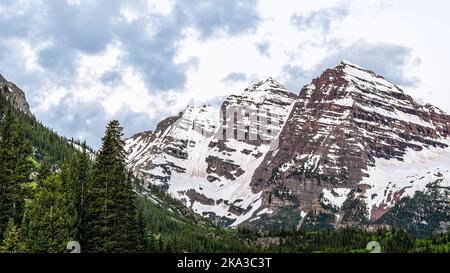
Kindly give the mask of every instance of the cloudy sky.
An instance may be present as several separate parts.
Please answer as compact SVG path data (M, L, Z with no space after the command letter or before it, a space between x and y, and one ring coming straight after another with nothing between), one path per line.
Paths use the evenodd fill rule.
M177 113L187 105L218 104L225 96L241 90L253 82L272 76L297 94L301 87L328 67L333 67L344 59L376 71L400 86L422 103L429 102L450 112L448 73L450 65L450 39L446 25L450 25L450 2L445 0L371 0L315 1L303 0L132 0L0 0L0 74L19 85L25 92L35 115L46 124L64 135L87 140L90 145L98 147L106 122L111 119L120 119L128 136L139 131L153 129L161 118Z

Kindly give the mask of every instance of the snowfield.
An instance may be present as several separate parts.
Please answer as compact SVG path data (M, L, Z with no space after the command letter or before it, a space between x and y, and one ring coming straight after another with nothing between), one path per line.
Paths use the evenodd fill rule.
M360 184L364 184L371 187L364 193L364 198L366 202L369 215L372 214L373 209L380 207L389 208L395 204L395 201L407 196L412 197L417 191L424 192L429 184L437 181L441 187L450 187L450 148L443 149L442 148L428 147L420 151L416 151L409 149L403 158L403 161L397 160L376 159L374 167L370 167L366 174L370 177L364 178ZM444 141L450 147L450 138Z

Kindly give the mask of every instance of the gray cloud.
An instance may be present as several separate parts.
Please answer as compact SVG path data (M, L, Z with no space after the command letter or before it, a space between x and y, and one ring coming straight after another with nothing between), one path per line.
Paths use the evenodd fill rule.
M107 116L102 107L99 107L98 103L93 102L89 103L83 102L82 104L73 100L72 96L68 95L62 99L59 103L51 108L51 110L44 113L37 113L43 123L54 128L59 133L68 137L83 138L82 140L86 140L88 144L98 149L100 143L100 139L107 121Z
M76 49L83 52L92 54L100 52L106 47L113 37L113 31L112 27L115 19L119 14L121 9L121 1L117 0L99 1L81 1L81 5L67 5L66 1L56 0L47 1L47 15L46 19L48 23L45 31L51 38L57 41L57 45L69 49Z
M323 60L320 66L322 68L328 67L338 63L342 60L345 59L375 72L381 75L396 84L408 87L415 86L420 80L409 75L406 69L407 65L411 62L416 65L420 65L420 59L413 56L412 50L410 48L400 45L388 43L371 43L364 40L359 40L348 46L341 47Z
M175 63L174 59L178 51L178 42L182 37L182 33L180 29L180 22L171 18L161 17L156 17L159 26L152 39L145 36L148 21L144 18L139 19L132 23L127 25L119 26L117 30L117 35L122 42L125 49L125 55L127 62L131 64L141 72L149 88L153 89L164 90L183 87L186 81L186 71L189 67L189 63L182 63L184 64Z
M330 32L332 23L343 19L349 15L349 2L344 2L340 4L333 7L325 8L317 10L307 13L294 13L291 18L290 21L291 24L300 30L319 29L323 34L327 34Z
M113 70L112 71L108 71L104 74L103 74L100 79L104 85L112 85L120 83L122 79L122 76L119 71Z
M104 109L95 102L81 102L75 101L71 93L63 98L60 102L49 111L40 115L44 124L52 124L53 128L63 135L82 139L87 141L88 144L96 148L100 147L101 141L106 125L110 120L115 119L119 120L124 128L125 137L128 137L138 132L151 128L163 117L158 117L154 119L149 118L147 114L134 112L130 107L126 106L122 107L114 116L108 116Z
M258 0L242 0L234 1L212 0L207 1L191 0L181 0L177 2L176 9L179 15L199 30L202 38L208 38L217 33L217 31L222 31L231 35L237 35L256 30L262 20L258 13L257 8Z
M248 77L247 76L245 73L241 73L233 72L229 74L223 79L221 80L224 82L233 82L242 81L246 81Z
M332 68L339 64L344 59L373 71L378 74L383 76L395 84L401 85L407 87L415 86L419 83L419 79L411 76L406 69L408 64L419 65L420 59L414 57L411 49L400 45L388 43L371 43L364 40L358 40L352 44L345 46L339 46L327 56L313 69L309 70L305 70L300 66L293 64L285 65L282 72L288 77L284 85L290 90L299 90L303 86L308 83L314 78L319 76L322 72L328 68Z
M301 88L312 80L311 76L314 72L311 70L306 70L301 67L302 66L296 65L288 64L284 66L283 67L282 72L287 79L283 82L283 84L286 88L287 89L294 92L294 93L298 94Z
M258 50L258 52L259 52L261 56L270 57L270 53L269 52L271 45L272 44L268 41L264 41L262 42L256 43L255 47L256 46Z
M73 77L76 72L76 67L74 61L77 55L77 51L71 50L64 46L55 45L51 47L43 49L39 52L38 59L39 64L46 69L50 71L55 72L60 76L68 77L67 76Z

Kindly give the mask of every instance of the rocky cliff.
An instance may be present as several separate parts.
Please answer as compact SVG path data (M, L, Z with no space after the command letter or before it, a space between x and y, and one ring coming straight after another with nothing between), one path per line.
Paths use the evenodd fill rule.
M1 75L0 76L0 95L4 96L5 98L11 102L13 106L20 110L29 115L31 115L31 114L28 103L25 96L25 93L13 83L8 81Z

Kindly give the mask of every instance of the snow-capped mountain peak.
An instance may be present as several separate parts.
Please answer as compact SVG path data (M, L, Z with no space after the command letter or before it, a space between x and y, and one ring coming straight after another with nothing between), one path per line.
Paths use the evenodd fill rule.
M359 85L373 86L379 91L384 92L388 92L405 93L399 87L385 79L385 78L379 75L374 72L357 65L345 60L343 60L339 66L334 69L341 70L347 80L352 81Z
M272 150L284 123L288 117L297 96L289 92L271 77L246 89L239 94L229 96L219 108L208 106L188 107L178 115L162 121L154 132L150 134L137 135L126 142L129 155L128 160L129 166L137 176L143 179L145 183L160 185L176 198L183 200L195 211L218 221L231 225L238 225L253 215L261 204L261 192L253 192L250 182L255 170Z
M394 84L373 72L343 60L338 66L325 72L303 88L298 96L288 91L273 78L268 78L249 87L239 94L229 96L219 109L207 106L186 108L183 112L160 123L154 133L140 135L127 141L130 169L147 183L161 185L173 196L184 201L196 212L227 225L235 226L243 223L264 227L281 223L308 225L322 219L328 219L326 224L332 226L367 223L379 219L405 197L413 197L416 191L425 192L432 184L438 187L449 187L447 176L450 170L443 159L450 156L450 116L433 105L421 106Z
M271 77L269 77L252 85L248 87L245 91L254 91L252 92L259 91L268 91L270 90L275 91L288 92L284 86L280 83Z
M436 160L436 154L450 156L449 143L450 116L430 106L421 106L395 85L373 72L347 62L343 62L335 68L326 70L323 74L304 87L280 135L280 144L279 151L268 163L257 170L253 181L270 181L258 189L263 191L263 207L276 212L281 204L292 204L300 212L314 211L314 215L329 214L331 205L333 211L330 224L334 225L351 222L349 217L344 217L347 211L341 211L345 200L355 202L367 209L367 217L372 220L378 219L405 196L413 196L416 190L424 191L428 184L437 180L408 180L406 173L412 173L411 166L415 166L410 159L429 155L431 161ZM431 165L420 165L420 172L425 178L427 173L440 173L445 176L443 165L436 162ZM448 186L448 180L440 179L441 186ZM441 171L436 171L432 165L440 166ZM402 173L401 177L394 175L395 171Z

